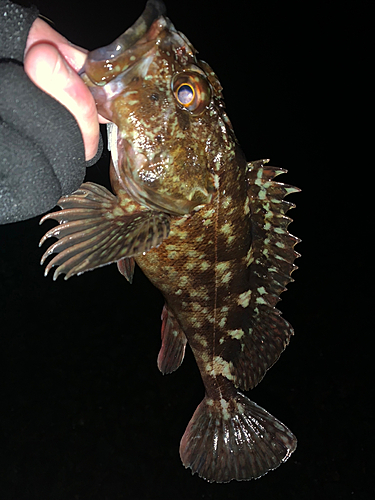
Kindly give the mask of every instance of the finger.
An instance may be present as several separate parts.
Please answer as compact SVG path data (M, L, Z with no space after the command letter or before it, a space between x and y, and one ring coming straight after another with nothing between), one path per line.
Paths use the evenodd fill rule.
M38 44L43 41L56 46L61 55L63 55L67 63L77 72L82 68L86 60L88 51L71 43L64 37L56 31L48 24L40 18L37 18L32 25L29 33L25 50L25 59L32 45ZM103 124L110 123L107 119L98 114L99 123Z
M87 50L72 44L64 37L47 24L46 22L39 18L37 18L32 25L29 32L25 50L25 57L33 45L38 44L41 42L45 42L54 45L63 56L70 66L77 72L82 68L87 57Z
M63 105L74 115L82 133L85 148L86 160L88 160L95 156L97 150L99 138L99 128L97 112L94 100L90 92L79 76L66 62L55 46L48 43L39 42L30 47L26 54L24 61L24 68L29 77L37 86L60 102Z

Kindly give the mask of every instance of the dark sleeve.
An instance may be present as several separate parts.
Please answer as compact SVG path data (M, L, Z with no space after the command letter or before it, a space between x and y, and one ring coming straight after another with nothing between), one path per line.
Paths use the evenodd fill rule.
M93 164L93 160L86 162L83 141L77 122L71 113L62 105L34 85L23 70L23 55L29 30L38 13L35 7L24 8L5 0L0 0L0 224L24 220L43 213L55 206L58 199L63 195L69 194L80 186L84 178L86 166Z

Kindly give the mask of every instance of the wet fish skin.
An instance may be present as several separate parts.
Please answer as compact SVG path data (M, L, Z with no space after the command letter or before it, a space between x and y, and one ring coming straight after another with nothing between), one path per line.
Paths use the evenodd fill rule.
M232 479L245 480L258 477L275 468L289 457L296 447L296 440L292 433L280 422L242 395L237 388L249 389L258 384L268 370L277 360L289 341L293 331L274 306L290 275L293 266L285 261L278 267L276 255L270 257L263 255L263 263L256 255L274 251L272 233L267 246L262 238L261 249L256 246L256 239L266 222L261 222L257 227L248 215L263 211L265 206L272 203L272 197L263 204L258 198L250 200L246 177L257 176L270 185L276 194L275 203L284 204L280 198L293 188L267 180L278 171L259 162L240 168L239 155L233 161L233 168L222 169L220 180L226 189L219 189L212 202L192 215L172 220L168 239L156 249L135 259L148 277L162 292L166 299L167 309L172 311L180 326L179 337L183 333L194 353L205 387L206 395L189 424L181 441L180 452L183 463L209 481L226 482ZM280 257L295 258L293 247L298 240L285 232L285 249L280 249ZM284 244L276 232L275 243ZM275 224L274 229L285 231ZM282 224L288 223L281 216Z
M283 198L299 189L274 181L275 177L286 171L268 166L267 160L248 163L239 146L224 107L221 85L210 66L196 59L196 52L185 36L177 31L166 17L163 3L156 0L147 3L145 12L134 26L112 44L89 54L83 77L96 99L99 111L113 122L111 178L114 195L101 186L86 182L76 193L60 200L62 210L43 217L60 222L42 238L59 238L45 253L42 260L57 252L47 266L46 273L55 265L55 276L65 273L67 277L116 261L120 271L131 283L135 260L154 285L160 289L167 301L162 314L162 345L158 358L159 369L164 373L174 372L183 361L186 344L190 345L201 373L206 393L188 425L180 445L180 454L184 465L208 481L222 482L258 478L286 461L296 448L296 439L286 426L242 394L239 389L248 390L257 385L288 344L294 330L275 307L290 280L297 254L293 248L299 240L288 232L289 219L285 213L294 206ZM186 106L178 102L180 88L182 100L193 90L194 100Z

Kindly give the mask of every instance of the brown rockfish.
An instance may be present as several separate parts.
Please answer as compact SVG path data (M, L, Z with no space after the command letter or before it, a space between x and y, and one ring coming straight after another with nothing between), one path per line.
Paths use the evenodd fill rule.
M196 410L181 440L180 453L183 464L209 481L247 480L261 476L286 461L296 447L296 439L286 426L242 394L238 389L248 390L257 385L285 348L294 330L275 307L288 282L297 256L294 246L298 240L287 231L290 220L285 214L293 205L283 198L299 189L273 181L284 170L268 166L266 160L248 163L239 146L224 107L221 84L208 64L196 58L196 52L186 37L176 30L165 14L163 2L150 0L138 21L112 44L89 53L82 76L92 92L100 114L110 120L109 138L112 160L110 173L114 195L104 187L88 182L71 195L59 199L60 211L46 215L42 220L53 219L61 223L46 233L41 242L52 236L58 239L44 254L42 262L53 253L57 253L47 265L46 274L56 265L54 279L63 273L66 278L114 262L128 280L132 281L135 261L163 295L166 302L162 314L162 345L158 358L158 366L162 373L171 373L181 365L187 341L193 352L205 386L205 397Z

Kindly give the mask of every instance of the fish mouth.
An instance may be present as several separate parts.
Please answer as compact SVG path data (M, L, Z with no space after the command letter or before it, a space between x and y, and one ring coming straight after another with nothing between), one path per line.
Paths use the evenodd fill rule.
M201 177L198 182L183 181L179 184L166 169L173 170L170 164L157 157L161 152L156 152L151 156L133 145L130 137L124 137L124 130L118 131L120 120L111 103L120 96L126 100L133 92L134 81L143 80L146 76L158 50L163 43L172 43L177 47L186 46L186 50L190 52L187 40L174 27L165 15L166 11L164 4L159 0L149 0L143 13L136 22L112 43L89 53L84 68L83 79L89 87L97 105L98 112L113 123L108 125L109 137L109 146L117 179L111 176L112 186L117 185L131 194L135 201L154 210L159 210L178 215L190 213L196 206L210 203L212 196L211 179ZM172 32L173 36L167 36Z
M85 82L89 87L96 86L104 86L119 74L124 72L135 61L140 59L150 48L152 43L160 29L155 21L166 14L166 8L164 4L161 0L148 0L143 12L136 22L121 35L109 45L95 49L89 53L82 71L81 75Z
M146 4L144 11L134 24L112 43L104 47L96 49L90 52L89 57L92 62L99 62L116 58L123 52L129 48L142 38L148 31L155 20L166 14L166 8L164 3L159 0L149 0Z

